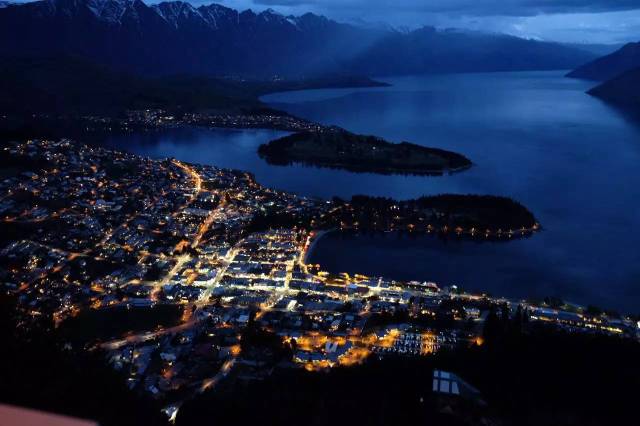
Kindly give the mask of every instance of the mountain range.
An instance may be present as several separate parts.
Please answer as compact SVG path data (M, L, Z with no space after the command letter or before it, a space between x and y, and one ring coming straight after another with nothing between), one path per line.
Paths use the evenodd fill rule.
M164 75L181 73L203 75L254 77L309 77L331 73L370 75L435 72L494 71L534 69L571 69L594 58L592 53L565 45L524 39L505 35L434 29L427 27L412 31L400 31L380 26L365 27L337 22L322 16L309 13L299 16L285 16L269 10L258 13L248 10L240 12L215 3L196 7L187 2L177 1L148 5L140 0L43 0L22 4L4 4L0 9L0 55L7 56L23 55L28 56L65 54L83 57L118 70L134 73Z

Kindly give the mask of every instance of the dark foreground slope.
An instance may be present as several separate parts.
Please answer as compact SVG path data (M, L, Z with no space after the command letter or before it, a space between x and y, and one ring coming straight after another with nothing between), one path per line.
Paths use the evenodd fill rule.
M602 81L608 80L616 77L629 70L640 67L640 42L627 44L618 50L608 55L598 58L579 67L567 74L568 77Z
M536 426L541 425L594 426L629 423L627 419L635 417L635 389L640 380L640 369L634 357L640 356L640 345L633 341L589 335L579 335L534 328L523 334L513 329L482 345L454 352L442 352L432 356L420 358L371 359L362 366L335 369L328 373L311 373L304 371L276 371L272 378L234 390L215 389L185 403L177 418L177 426L202 425L202 420L214 418L221 424L248 425L284 425L293 424L326 425L390 425L395 424ZM466 400L441 397L431 391L433 369L444 369L455 373L480 390L484 404Z
M16 301L0 292L0 337L2 341L2 362L0 366L0 403L16 405L93 420L104 426L114 425L166 425L166 418L160 411L162 405L129 389L126 385L126 379L107 365L102 354L91 353L76 349L64 349L57 333L50 327L49 318L43 318L40 325L28 331L19 321L16 311Z

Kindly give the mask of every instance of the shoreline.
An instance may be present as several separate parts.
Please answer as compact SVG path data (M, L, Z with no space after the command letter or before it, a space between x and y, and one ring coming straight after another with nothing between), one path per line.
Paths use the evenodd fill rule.
M335 231L340 230L337 228L332 228L326 230L312 231L316 233L310 238L310 239L305 249L305 252L302 259L303 264L307 265L309 257L318 241L323 237L328 234Z
M507 231L494 231L484 232L465 229L458 231L454 229L433 228L424 232L419 232L411 230L393 229L395 230L374 230L370 232L383 234L393 232L405 232L409 234L414 233L417 235L434 236L438 234L443 235L447 237L451 236L465 239L469 241L503 242L513 239L527 238L542 230L542 226L537 222L533 227ZM353 228L332 228L330 229L311 231L315 234L310 237L301 260L303 264L307 265L312 252L318 242L325 236L334 232L350 232L356 235L364 230Z
M320 162L305 160L287 160L281 163L273 160L273 158L258 155L270 165L279 166L303 165L304 166L347 171L353 173L367 173L381 175L396 175L419 176L429 176L433 177L446 176L460 173L472 168L475 164L464 165L464 166L435 169L412 169L390 168L373 168L366 166L360 166L341 163Z

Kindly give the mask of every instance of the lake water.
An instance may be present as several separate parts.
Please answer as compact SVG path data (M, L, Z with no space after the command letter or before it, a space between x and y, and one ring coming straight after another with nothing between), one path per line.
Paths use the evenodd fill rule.
M529 239L504 243L442 240L429 236L407 237L391 234L370 236L330 234L319 241L309 260L331 271L358 272L400 279L424 279L511 297L552 295L580 303L591 303L630 312L640 312L640 122L584 93L592 85L588 82L563 78L563 72L523 72L424 76L383 79L393 84L385 88L316 90L268 95L264 100L296 115L326 124L334 124L359 133L374 134L393 141L406 141L460 152L476 163L472 169L455 175L435 177L385 176L300 166L269 166L254 153L258 145L284 133L280 132L186 129L112 137L108 143L151 157L173 156L185 160L250 170L265 185L312 196L381 195L404 199L435 193L479 193L511 196L532 210L545 229Z

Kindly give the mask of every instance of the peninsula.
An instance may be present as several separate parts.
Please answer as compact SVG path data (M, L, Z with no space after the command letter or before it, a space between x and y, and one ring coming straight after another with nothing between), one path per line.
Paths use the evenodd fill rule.
M459 171L470 167L473 163L461 154L439 149L425 147L407 142L391 143L379 137L355 134L336 127L331 127L310 131L298 132L272 141L259 147L258 154L271 164L280 164L303 163L322 167L341 168L351 171L387 174L408 174L425 175Z

